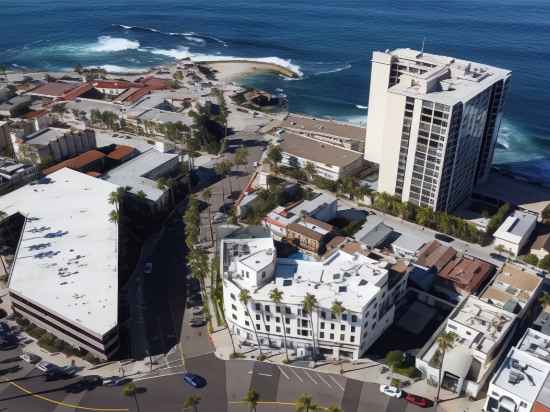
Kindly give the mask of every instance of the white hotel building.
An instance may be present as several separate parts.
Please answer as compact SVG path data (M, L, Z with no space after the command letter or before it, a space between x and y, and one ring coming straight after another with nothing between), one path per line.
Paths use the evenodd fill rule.
M328 358L337 359L344 358L357 359L370 347L393 321L396 301L405 293L407 277L403 275L391 283L387 262L373 260L360 252L350 254L338 249L321 262L277 258L273 240L267 233L261 237L225 238L221 243L221 267L224 279L224 301L226 317L230 330L240 343L256 345L255 329L263 346L284 347L284 333L286 333L289 352L299 357L307 356L313 350L312 332L319 351ZM309 314L304 313L302 303L307 293L314 295L318 303L313 315L313 326L310 322ZM248 290L251 297L248 307L252 320L242 304L238 299L242 289ZM331 307L334 301L340 301L345 309L342 315L337 317L332 314ZM276 288L283 293L283 304L274 304L269 295Z
M510 71L473 62L406 49L373 53L365 150L365 159L379 165L378 191L395 195L405 201L437 210L452 210L470 195L475 185L487 177L492 161L502 117L503 106L511 76Z
M118 348L118 225L109 221L109 213L114 207L108 203L109 194L117 189L116 185L67 168L64 168L41 179L0 197L0 209L9 217L19 214L23 216L24 222L8 283L11 305L15 312L64 341L78 348L82 348L101 359L109 359Z

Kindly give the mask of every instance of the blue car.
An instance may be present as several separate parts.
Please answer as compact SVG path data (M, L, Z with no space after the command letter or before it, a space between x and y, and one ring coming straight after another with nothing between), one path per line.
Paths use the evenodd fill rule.
M206 380L202 377L198 375L190 373L185 373L183 377L184 381L195 388L201 388L205 386L206 384Z

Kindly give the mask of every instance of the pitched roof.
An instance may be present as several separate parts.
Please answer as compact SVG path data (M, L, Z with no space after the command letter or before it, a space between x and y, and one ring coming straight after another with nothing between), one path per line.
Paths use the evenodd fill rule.
M70 91L82 85L79 83L53 82L48 82L50 83L43 84L33 89L28 92L30 94L40 95L50 97L61 97Z
M438 276L452 282L461 289L470 292L475 290L481 286L482 282L490 276L494 269L494 266L481 260L471 257L456 257L451 261L439 272Z
M419 266L430 268L435 267L437 271L441 271L445 265L451 261L456 255L456 251L452 247L444 246L438 241L435 240L430 243L426 245L421 249L417 258L416 263Z
M114 160L121 160L127 156L137 151L134 147L123 145L117 145L116 148L107 155L108 158Z
M43 173L44 175L48 175L57 171L65 167L75 170L79 170L87 165L105 157L105 154L99 151L95 150L90 150L80 155L75 157L56 164L44 170Z
M550 228L549 228L545 226L544 229L540 230L539 233L531 247L532 250L545 250L549 252L550 252Z

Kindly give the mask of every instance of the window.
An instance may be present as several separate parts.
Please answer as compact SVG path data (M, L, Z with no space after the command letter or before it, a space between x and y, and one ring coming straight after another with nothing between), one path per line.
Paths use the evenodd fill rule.
M302 309L298 309L297 311L297 315L300 316L302 316Z
M285 322L288 326L290 323L290 319L289 318L285 318Z
M334 335L332 332L330 335L330 339L333 340L334 340Z
M256 325L256 330L260 330L260 324L256 324L255 327Z
M325 322L321 322L320 325L320 329L324 329L325 327Z
M320 315L322 319L326 319L326 314L323 310L322 312L321 310Z
M276 306L276 313L280 313L281 311L281 310L280 306Z
M237 316L234 314L232 314L232 318L235 320L237 320Z
M347 319L347 314L342 314L342 320L346 321Z
M304 336L308 336L308 330L304 329L301 330L301 335Z
M340 336L340 341L344 341L345 340L345 336L346 335L342 334Z
M334 330L335 328L335 324L333 323L331 323L331 330Z
M285 312L286 314L290 314L292 313L290 308L289 307L285 307Z
M256 311L260 311L261 309L261 305L258 303L255 304L255 309Z
M280 323L280 319L282 319L280 317L276 317L275 320L276 323Z
M351 317L351 321L353 322L357 322L357 317L356 315L352 315Z
M231 306L233 310L237 310L237 308L233 303Z
M350 336L350 342L354 343L353 342L355 341L355 337L354 336Z
M231 292L230 296L232 300L236 300L236 298L234 294L232 293Z
M302 327L307 327L308 325L308 321L306 320L302 320L301 323Z
M266 316L266 322L270 322L270 318L271 320L270 316Z
M372 329L374 329L376 326L376 322L374 322L371 328Z
M277 326L276 329L276 333L281 333L281 328Z
M341 331L345 331L346 327L345 325L341 325L340 328Z
M245 320L245 325L249 327L250 325L249 321L247 320Z
M286 334L290 334L291 332L290 328L286 328Z
M352 333L355 332L356 329L355 326L351 326L351 331Z
M270 306L269 305L265 305L265 310L266 312L270 312Z
M259 314L256 314L255 318L256 316L256 320L258 320L258 322L261 318Z
M267 332L270 332L270 326L268 325L266 325L265 328Z
M334 320L337 318L335 316L332 312L331 314L331 319Z
M324 332L320 332L319 334L319 338L322 339L324 339Z

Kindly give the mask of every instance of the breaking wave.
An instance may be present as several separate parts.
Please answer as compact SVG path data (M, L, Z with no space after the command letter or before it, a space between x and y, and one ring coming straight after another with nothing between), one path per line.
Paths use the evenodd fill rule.
M320 71L316 73L312 74L315 76L323 75L341 72L342 71L347 70L352 68L352 65L350 64L346 64L346 65L332 69L324 71Z
M116 65L108 64L104 64L106 65L94 66L95 67L105 70L110 73L145 73L150 71L150 69L146 68L135 68Z
M368 108L368 106L362 105L356 104L358 105L355 105L356 108L362 110L367 110Z
M120 38L108 36L99 36L96 44L94 44L87 49L92 52L117 52L127 50L132 50L140 48L140 43L136 41Z
M168 36L180 36L185 37L188 41L205 44L206 40L211 40L220 44L227 48L228 44L226 42L216 37L208 35L204 35L199 33L193 32L164 32L157 29L153 28L138 26L131 26L119 24L112 25L126 31L132 31L149 32L156 33Z

